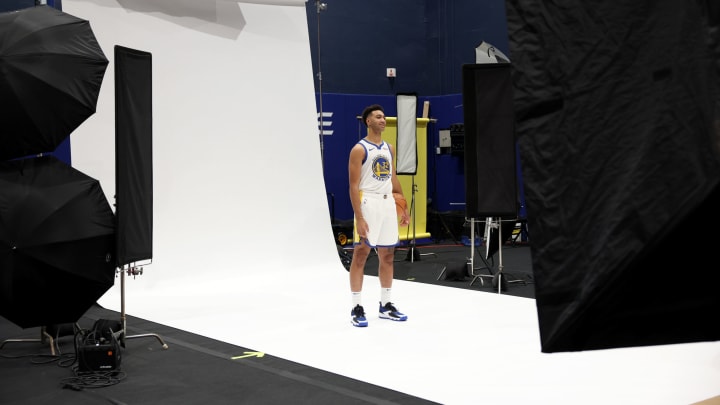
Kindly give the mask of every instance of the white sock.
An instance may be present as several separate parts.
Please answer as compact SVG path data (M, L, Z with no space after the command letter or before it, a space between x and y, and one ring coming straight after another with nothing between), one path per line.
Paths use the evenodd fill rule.
M381 288L381 305L383 306L387 304L389 302L391 302L391 288Z
M352 296L352 302L353 308L358 305L362 305L361 302L361 292L351 292Z

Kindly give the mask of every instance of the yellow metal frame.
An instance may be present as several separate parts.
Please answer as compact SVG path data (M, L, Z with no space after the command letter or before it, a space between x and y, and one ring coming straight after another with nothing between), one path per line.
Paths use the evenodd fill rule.
M404 195L408 203L408 210L411 209L413 182L416 188L414 200L415 219L411 218L409 226L399 226L399 232L400 240L408 240L426 238L431 236L427 230L427 179L428 175L427 158L427 133L429 118L417 118L416 130L417 152L418 161L417 172L415 175L397 175L402 186ZM395 149L397 146L397 117L386 117L386 127L382 137L385 142L391 143ZM397 168L396 162L397 156L394 156L394 163ZM413 223L416 231L413 234Z

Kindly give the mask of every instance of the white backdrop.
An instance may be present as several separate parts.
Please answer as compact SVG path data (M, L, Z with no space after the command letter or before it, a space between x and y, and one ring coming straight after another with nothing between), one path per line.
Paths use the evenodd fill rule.
M258 272L273 272L281 279L283 273L304 265L340 273L324 187L316 115L313 80L304 2L295 0L296 5L268 5L223 1L65 0L62 10L78 17L88 19L110 63L101 90L97 112L71 135L72 166L100 180L109 202L114 205L114 98L113 47L118 45L150 52L153 56L153 118L154 216L153 261L137 280L130 279L127 286L128 314L151 316L165 308L177 307L178 303L158 300L150 307L137 308L132 297L150 289L149 295L206 283L208 289L243 281L244 276ZM120 306L116 287L101 300L102 305L111 309ZM304 262L298 259L308 250L313 250L312 259Z

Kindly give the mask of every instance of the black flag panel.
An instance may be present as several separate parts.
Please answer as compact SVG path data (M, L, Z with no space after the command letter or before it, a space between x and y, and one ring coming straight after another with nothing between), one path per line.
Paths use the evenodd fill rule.
M518 206L512 82L510 64L463 64L463 106L465 134L464 138L464 162L465 170L466 214L468 218L478 218L508 216L515 218Z
M542 352L574 351L720 340L720 298L716 246L720 209L720 129L717 57L712 54L707 12L700 2L661 0L650 2L590 2L567 7L555 1L510 0L506 3L514 68L515 112L529 227L532 231L531 249Z
M116 176L117 258L118 267L139 261L152 259L153 211L152 124L152 54L115 45L115 90L116 112Z

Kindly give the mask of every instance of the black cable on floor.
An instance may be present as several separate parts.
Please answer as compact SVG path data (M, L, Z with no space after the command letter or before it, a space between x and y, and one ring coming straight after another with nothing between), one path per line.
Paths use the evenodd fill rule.
M61 387L65 389L80 390L87 388L101 388L111 386L117 384L126 378L126 373L122 371L117 370L102 372L95 371L91 372L78 372L76 368L74 371L75 375L71 377L65 378L60 380Z

